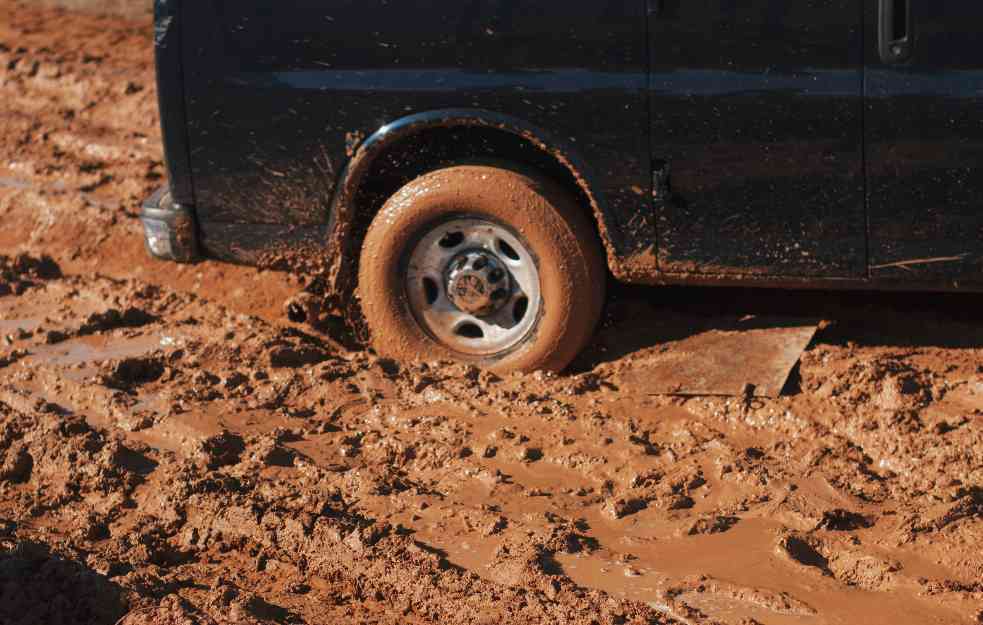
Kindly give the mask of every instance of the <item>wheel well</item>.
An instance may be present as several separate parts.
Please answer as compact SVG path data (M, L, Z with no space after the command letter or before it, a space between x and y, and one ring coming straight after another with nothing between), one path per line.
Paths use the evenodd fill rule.
M428 128L398 139L387 145L383 152L374 157L353 197L354 208L352 238L356 255L372 220L388 199L407 183L428 172L468 160L489 159L503 160L533 169L561 184L575 196L593 226L599 242L605 247L607 243L599 227L598 220L600 216L586 183L576 175L570 166L532 140L509 131L480 124Z

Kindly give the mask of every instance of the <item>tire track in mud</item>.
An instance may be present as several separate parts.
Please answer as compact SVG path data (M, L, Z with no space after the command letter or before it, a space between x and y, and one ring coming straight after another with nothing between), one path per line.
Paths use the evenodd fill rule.
M980 403L974 353L947 357L946 392L932 390L928 355L867 352L820 341L802 360L800 393L751 407L723 398L676 401L614 387L610 371L622 371L631 358L573 375L498 376L460 365L406 365L338 349L330 340L239 314L200 298L132 280L63 276L42 260L3 259L4 279L21 293L0 299L6 353L21 354L0 370L0 400L5 410L1 516L12 523L11 539L38 541L38 528L77 528L55 542L59 559L85 552L85 565L115 585L126 609L154 607L218 621L231 616L257 622L319 622L330 614L425 622L651 622L832 622L861 613L874 623L913 614L943 622L971 622L980 603L978 555L952 556L952 546L979 539L983 499L977 486L981 430L971 417ZM98 468L82 477L65 458L77 445L50 439L58 427L78 428L99 451L81 462ZM869 454L925 469L925 475L893 473ZM858 369L875 372L861 394L855 384ZM618 337L617 318L599 341ZM850 425L857 414L878 427ZM891 597L888 609L874 597Z

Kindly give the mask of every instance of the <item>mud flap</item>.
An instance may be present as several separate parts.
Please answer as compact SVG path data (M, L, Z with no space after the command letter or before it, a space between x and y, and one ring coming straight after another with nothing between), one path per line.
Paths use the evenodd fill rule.
M776 397L780 395L792 370L816 333L818 324L816 320L769 317L745 317L738 319L715 319L702 329L683 339L667 341L657 349L641 354L630 370L619 376L618 382L636 388L649 390L652 394L694 396L702 395Z
M194 262L198 257L198 244L193 211L188 207L173 202L168 187L162 187L143 203L141 214L141 220L144 227L145 241L148 252L156 258L186 263Z

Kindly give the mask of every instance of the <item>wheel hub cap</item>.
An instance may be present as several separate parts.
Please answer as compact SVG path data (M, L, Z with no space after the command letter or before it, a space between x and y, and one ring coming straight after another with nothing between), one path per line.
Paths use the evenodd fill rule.
M410 310L422 329L443 345L460 354L483 357L495 356L513 349L529 336L536 324L542 307L540 278L536 260L524 240L504 225L480 218L460 217L434 226L414 245L407 259L405 283Z
M501 262L493 255L483 250L470 250L457 255L449 264L446 280L448 298L460 310L478 316L486 316L492 314L508 301L511 291L511 286L508 272Z

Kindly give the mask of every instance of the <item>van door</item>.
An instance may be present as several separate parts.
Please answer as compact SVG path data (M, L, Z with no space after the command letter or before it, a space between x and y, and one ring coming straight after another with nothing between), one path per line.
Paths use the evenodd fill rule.
M495 112L547 131L590 163L592 190L604 198L620 228L629 222L636 237L627 244L620 237L613 242L619 255L643 255L654 239L654 224L649 210L646 78L647 55L645 0L610 0L572 3L567 0L343 0L186 0L183 4L188 131L198 219L203 223L318 225L327 220L335 181L361 140L385 126L417 114L454 109ZM475 157L495 154L496 146L489 142ZM528 159L540 160L537 149Z
M787 0L649 0L651 72L650 82L651 144L657 182L668 176L668 185L655 185L667 195L657 202L659 271L670 274L864 278L867 272L862 139L862 0L791 1Z
M983 2L931 2L907 0L865 0L867 29L866 142L869 183L871 274L875 279L931 282L949 286L983 282L983 47L980 40L980 26L983 22Z

